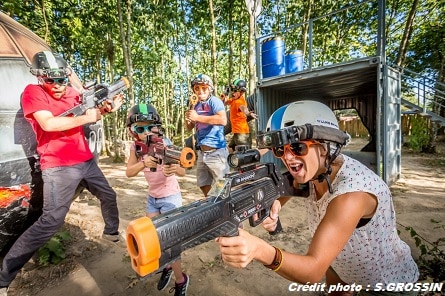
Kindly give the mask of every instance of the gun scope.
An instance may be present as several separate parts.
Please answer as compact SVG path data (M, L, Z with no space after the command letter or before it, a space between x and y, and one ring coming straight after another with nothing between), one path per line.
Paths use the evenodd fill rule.
M267 148L269 149L274 147L283 146L287 144L295 143L299 141L299 136L298 131L296 126L291 126L279 130L273 131L261 131L257 133L256 139L257 145L259 149Z
M236 151L235 152L228 155L228 163L231 168L238 168L245 165L255 163L260 161L260 154L258 150L256 149L247 149L247 146L242 145L244 146L236 146Z

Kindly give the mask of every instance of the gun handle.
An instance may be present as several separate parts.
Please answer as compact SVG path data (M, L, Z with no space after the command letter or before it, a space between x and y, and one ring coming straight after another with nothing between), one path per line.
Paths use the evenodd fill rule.
M269 211L263 211L261 212L266 213L266 215L260 216L260 212L261 213L260 211L257 216L252 216L249 218L249 222L250 226L255 227L257 226L265 220L269 215ZM277 234L283 230L282 227L280 219L278 218L277 224L275 229L274 231L270 231L269 234L273 235Z
M270 235L274 235L279 233L283 230L280 219L278 218L277 224L275 229L274 231L270 231L269 233Z

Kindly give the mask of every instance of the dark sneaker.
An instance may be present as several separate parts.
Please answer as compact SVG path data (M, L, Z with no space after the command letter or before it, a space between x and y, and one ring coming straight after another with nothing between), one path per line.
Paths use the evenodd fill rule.
M185 274L183 272L183 276L185 280L182 284L179 284L175 283L175 287L170 289L169 293L173 292L173 290L175 291L174 296L186 296L186 292L189 284L189 277Z
M171 267L167 267L169 268L165 268L162 270L162 274L160 279L157 285L157 289L160 290L164 290L169 283L171 279L172 275L173 272ZM159 273L161 273L160 271Z

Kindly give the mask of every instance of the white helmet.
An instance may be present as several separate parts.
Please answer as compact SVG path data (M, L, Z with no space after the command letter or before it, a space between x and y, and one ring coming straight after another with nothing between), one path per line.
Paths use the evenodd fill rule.
M323 126L339 130L338 122L335 115L331 109L326 105L316 101L305 100L291 103L281 107L272 114L268 121L266 131L272 131L279 130L291 126L303 126L307 124L310 124L314 126Z
M340 130L338 124L336 117L332 110L326 105L316 101L306 100L291 103L283 106L276 110L271 116L268 121L265 134L257 136L257 141L261 145L266 143L266 146L275 145L270 141L274 138L279 146L281 141L282 143L313 139L323 142L333 142L342 146L346 146L350 140L349 134ZM271 135L271 137L265 137L262 135ZM279 139L275 136L282 137Z
M260 147L266 147L270 148L292 143L296 141L312 139L326 143L328 153L325 162L326 172L320 174L316 177L321 183L324 179L328 184L329 191L332 193L332 189L329 176L332 172L331 164L339 154L342 147L348 143L350 136L339 129L338 122L334 113L329 107L317 101L304 100L291 103L281 107L274 112L268 120L266 132L257 134L257 145Z

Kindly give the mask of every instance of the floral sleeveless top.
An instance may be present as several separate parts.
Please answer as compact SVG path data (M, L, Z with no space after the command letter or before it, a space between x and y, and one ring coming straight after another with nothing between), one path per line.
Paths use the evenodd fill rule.
M396 226L396 218L390 191L386 183L370 169L356 160L342 154L344 162L332 184L333 193L326 192L317 202L314 188L311 188L311 193L306 202L309 228L313 236L324 215L330 202L336 197L345 193L359 191L367 192L377 197L378 205L374 215L367 224L355 230L341 252L333 262L331 266L343 281L347 283L373 287L377 284L417 282L419 275L418 268L411 255L409 246L398 237Z

